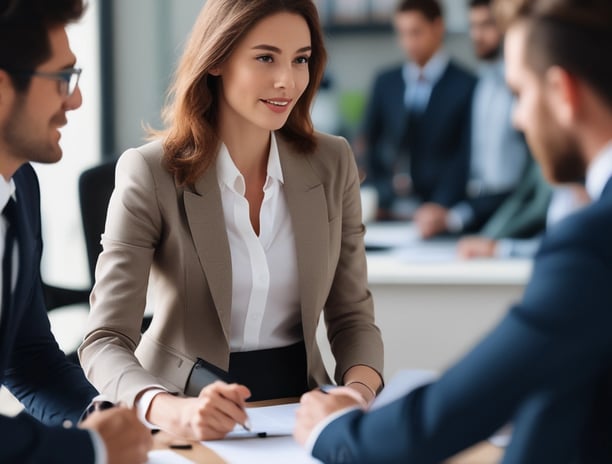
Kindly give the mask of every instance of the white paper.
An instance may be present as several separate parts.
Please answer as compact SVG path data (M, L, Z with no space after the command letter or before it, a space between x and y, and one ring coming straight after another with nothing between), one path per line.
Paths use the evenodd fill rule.
M383 247L394 248L423 243L414 224L410 222L396 222L392 223L373 223L367 225L364 240L366 247Z
M247 408L247 413L249 417L251 425L251 431L245 431L242 427L237 425L232 432L229 433L226 438L241 438L257 436L258 433L265 433L269 436L283 436L292 435L296 420L295 416L299 403L288 404L260 407Z
M149 452L147 464L193 464L192 461L187 459L180 455L169 450L155 450Z
M398 399L406 395L417 388L433 381L439 376L435 371L425 370L407 369L398 371L386 385L372 404L370 409L377 409Z
M452 262L457 262L457 242L454 240L446 240L438 239L430 241L424 241L418 244L395 249L391 255L400 262L409 263L429 263Z
M229 464L316 464L321 462L311 456L298 444L294 440L292 436L285 436L281 437L254 438L242 439L229 439L203 442L203 445L211 449Z

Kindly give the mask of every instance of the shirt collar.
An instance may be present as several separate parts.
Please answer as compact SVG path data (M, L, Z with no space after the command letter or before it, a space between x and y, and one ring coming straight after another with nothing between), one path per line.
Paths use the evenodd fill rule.
M612 141L610 141L588 167L586 181L586 188L589 195L593 201L597 200L601 196L606 185L612 176Z
M0 211L2 211L8 202L10 197L14 197L12 198L15 199L15 187L14 180L11 178L8 182L4 177L0 175Z
M220 185L224 185L241 195L245 195L245 183L242 175L234 163L228 150L225 144L221 144L218 154L216 166L217 175ZM274 132L271 132L270 145L267 168L267 177L265 186L269 185L271 179L284 184L284 181L276 139Z
M425 77L426 81L433 85L441 78L447 67L450 59L448 55L444 50L441 49L433 55L423 68L421 68L413 62L406 63L403 70L404 78L409 82L416 82L421 74Z

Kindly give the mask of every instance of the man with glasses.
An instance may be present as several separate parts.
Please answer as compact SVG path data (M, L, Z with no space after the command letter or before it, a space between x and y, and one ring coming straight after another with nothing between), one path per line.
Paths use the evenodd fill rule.
M60 160L62 154L59 129L66 124L66 113L79 107L82 101L78 81L81 70L74 68L76 60L69 46L65 25L81 16L84 7L81 0L0 0L0 211L0 260L2 264L0 279L0 380L23 404L27 412L12 418L0 415L0 463L137 463L146 461L151 442L150 433L138 420L134 411L124 408L114 408L99 412L95 402L89 409L90 415L79 423L83 412L97 394L79 367L69 362L59 348L51 333L43 297L39 267L41 254L40 194L36 176L29 162L53 163Z

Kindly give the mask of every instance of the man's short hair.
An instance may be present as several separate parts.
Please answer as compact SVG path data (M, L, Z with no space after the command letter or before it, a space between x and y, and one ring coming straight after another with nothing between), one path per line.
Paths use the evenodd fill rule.
M524 23L527 28L529 46L526 51L526 63L533 71L542 76L551 66L558 66L586 82L592 89L612 107L612 60L607 59L608 47L612 42L612 1L608 0L495 0L494 6L498 21L505 29L515 23Z
M415 11L419 12L431 22L442 17L442 9L440 3L436 0L401 0L396 8L396 13L401 13Z
M21 92L26 91L29 85L30 78L10 73L17 71L32 71L49 58L51 52L48 34L49 29L58 26L62 26L79 19L83 14L85 7L83 0L0 0L0 68L8 72L16 89Z

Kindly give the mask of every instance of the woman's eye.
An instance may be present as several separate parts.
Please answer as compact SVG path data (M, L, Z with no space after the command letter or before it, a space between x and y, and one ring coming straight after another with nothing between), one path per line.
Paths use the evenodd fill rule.
M258 61L266 63L270 63L273 62L273 58L271 56L267 55L262 55L264 56L258 56L257 59Z
M309 62L310 58L309 56L303 56L296 58L296 63L301 64L306 64Z

